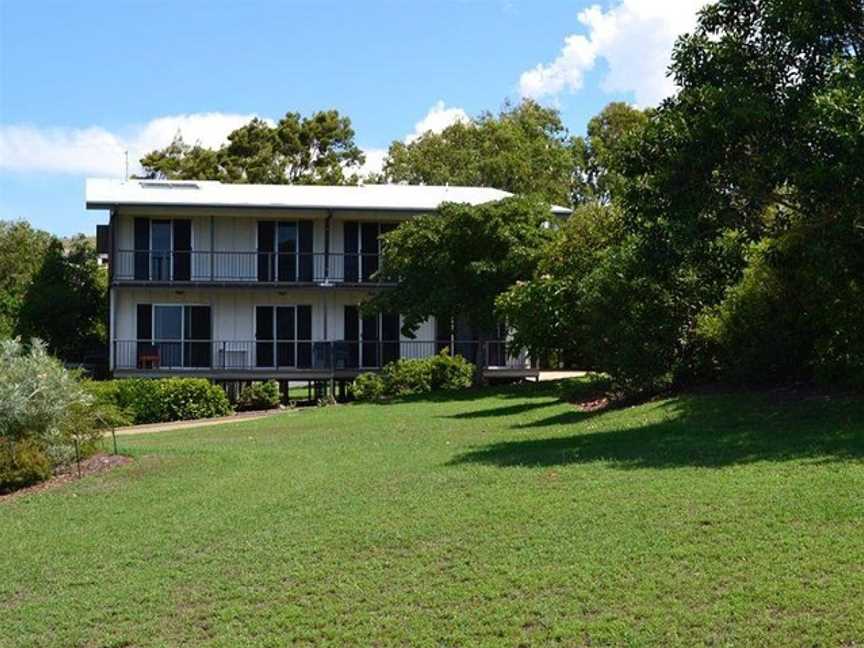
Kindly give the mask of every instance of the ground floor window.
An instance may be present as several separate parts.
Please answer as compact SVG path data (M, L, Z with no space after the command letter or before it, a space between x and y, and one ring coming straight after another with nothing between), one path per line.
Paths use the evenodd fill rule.
M287 367L308 368L312 366L312 342L311 305L267 306L255 307L255 358L257 367Z
M354 368L377 368L400 358L400 319L398 314L388 313L362 317L358 306L348 305L344 311L344 337L348 352L346 366Z
M211 365L211 307L203 305L159 304L137 304L137 346L138 366L150 368L205 368Z

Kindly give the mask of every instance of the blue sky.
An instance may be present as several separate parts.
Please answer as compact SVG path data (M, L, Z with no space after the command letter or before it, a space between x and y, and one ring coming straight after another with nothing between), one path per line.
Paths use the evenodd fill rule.
M674 34L691 27L697 0L657 4L651 0L613 0L589 8L590 2L533 2L514 0L399 2L132 1L0 2L0 219L23 219L59 235L93 231L105 215L83 210L84 177L122 174L124 148L134 157L145 149L164 144L178 128L190 139L214 144L252 115L276 119L287 111L306 113L334 107L352 119L359 145L368 150L372 167L391 141L428 128L440 129L450 121L529 96L560 108L570 132L583 133L588 119L613 99L651 105L672 89L664 71Z

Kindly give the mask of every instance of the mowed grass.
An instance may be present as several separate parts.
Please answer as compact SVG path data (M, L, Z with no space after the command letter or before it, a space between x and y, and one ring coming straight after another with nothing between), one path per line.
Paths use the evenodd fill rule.
M783 401L772 395L709 395L681 397L590 415L558 401L549 387L528 385L392 404L317 408L247 423L120 438L120 448L135 458L134 464L52 491L0 504L0 646L167 646L405 645L864 646L864 401L843 398Z

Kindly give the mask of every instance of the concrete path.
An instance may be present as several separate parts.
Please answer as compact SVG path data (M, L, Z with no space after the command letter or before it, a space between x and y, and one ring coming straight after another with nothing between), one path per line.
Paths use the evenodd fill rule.
M232 423L239 423L297 410L279 409L249 412L241 412L230 416L202 419L169 422L129 426L116 429L116 435L129 435L195 428Z
M582 371L570 371L548 370L541 370L539 377L539 381L550 381L571 378L583 377L588 372Z

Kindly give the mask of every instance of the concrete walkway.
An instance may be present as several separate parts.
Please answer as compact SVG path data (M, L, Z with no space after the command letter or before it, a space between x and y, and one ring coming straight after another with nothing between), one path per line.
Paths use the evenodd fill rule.
M582 371L545 370L541 370L539 376L539 381L551 381L569 378L576 378L584 376L588 372Z
M242 412L232 415L221 417L160 423L136 425L119 428L115 431L117 435L129 435L196 428L232 423L239 423L298 410L278 409L264 411Z

